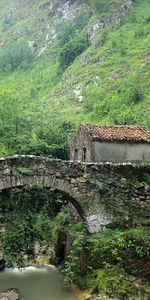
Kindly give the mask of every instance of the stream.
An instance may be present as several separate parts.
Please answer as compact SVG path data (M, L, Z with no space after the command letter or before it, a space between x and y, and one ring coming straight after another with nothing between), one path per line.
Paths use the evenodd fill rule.
M62 287L63 287L61 279L60 279L58 270L52 266L46 267L30 267L19 269L14 269L6 270L0 273L0 291L10 288L16 288L20 290L22 300L71 300L76 299L76 293L64 291Z

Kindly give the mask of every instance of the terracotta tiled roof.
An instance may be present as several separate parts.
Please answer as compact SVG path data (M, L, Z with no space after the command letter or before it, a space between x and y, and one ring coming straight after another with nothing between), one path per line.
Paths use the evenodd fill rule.
M106 141L110 141L108 142L115 141L119 141L138 142L148 142L149 136L150 138L149 132L148 132L143 128L139 126L119 125L109 126L101 125L97 125L85 124L87 125L82 125L87 132L89 133L93 140Z

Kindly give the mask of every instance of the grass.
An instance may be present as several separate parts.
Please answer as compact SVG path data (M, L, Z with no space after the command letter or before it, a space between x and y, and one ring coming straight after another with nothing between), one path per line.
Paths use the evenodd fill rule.
M3 0L0 4L0 22L1 26L0 37L4 42L9 39L12 35L17 39L22 38L29 42L32 40L35 48L35 56L39 53L40 49L46 44L47 48L43 55L38 59L34 59L33 63L10 73L0 74L0 87L12 88L16 90L19 95L22 107L22 114L32 120L33 128L32 126L33 135L37 133L37 121L46 128L48 123L53 122L58 114L61 121L69 121L73 122L77 128L80 122L88 122L106 124L116 124L136 123L150 129L149 73L150 75L149 62L150 57L149 44L150 38L149 34L150 30L150 9L149 0L134 1L133 9L124 15L121 20L121 27L116 27L111 24L103 29L98 30L90 46L78 57L74 61L62 74L59 74L59 55L60 49L59 42L56 40L50 43L46 42L46 35L51 32L51 28L57 31L60 25L64 26L64 20L53 15L48 15L47 11L42 10L40 6L46 2L41 0L33 4L28 1L16 1L14 2L16 7L15 14L20 16L23 15L23 18L17 19L13 25L4 30L4 19L12 10L11 6ZM98 15L92 11L89 21L84 30L90 32L91 28L104 16L99 13ZM107 9L104 15L109 17L116 8ZM85 4L78 7L83 11L87 8ZM79 86L82 86L81 91L78 96L76 92ZM80 102L79 96L83 96L83 101ZM122 1L113 1L116 5ZM99 57L100 62L93 62Z

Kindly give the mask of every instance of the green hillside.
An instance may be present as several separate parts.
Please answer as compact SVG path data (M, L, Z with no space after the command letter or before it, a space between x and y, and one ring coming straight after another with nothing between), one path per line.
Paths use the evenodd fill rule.
M15 0L10 2L4 0L0 1L0 137L0 156L19 153L45 154L67 159L67 150L70 139L81 122L104 124L139 124L150 130L150 5L150 0L93 0L83 1L79 0L65 1L43 1Z

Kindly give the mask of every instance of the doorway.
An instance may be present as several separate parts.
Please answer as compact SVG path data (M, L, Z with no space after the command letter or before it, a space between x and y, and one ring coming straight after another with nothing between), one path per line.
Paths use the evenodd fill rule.
M74 161L78 161L78 149L75 149L74 156Z
M86 157L87 159L86 155L87 157L87 150L84 146L83 151L83 162L86 162Z

